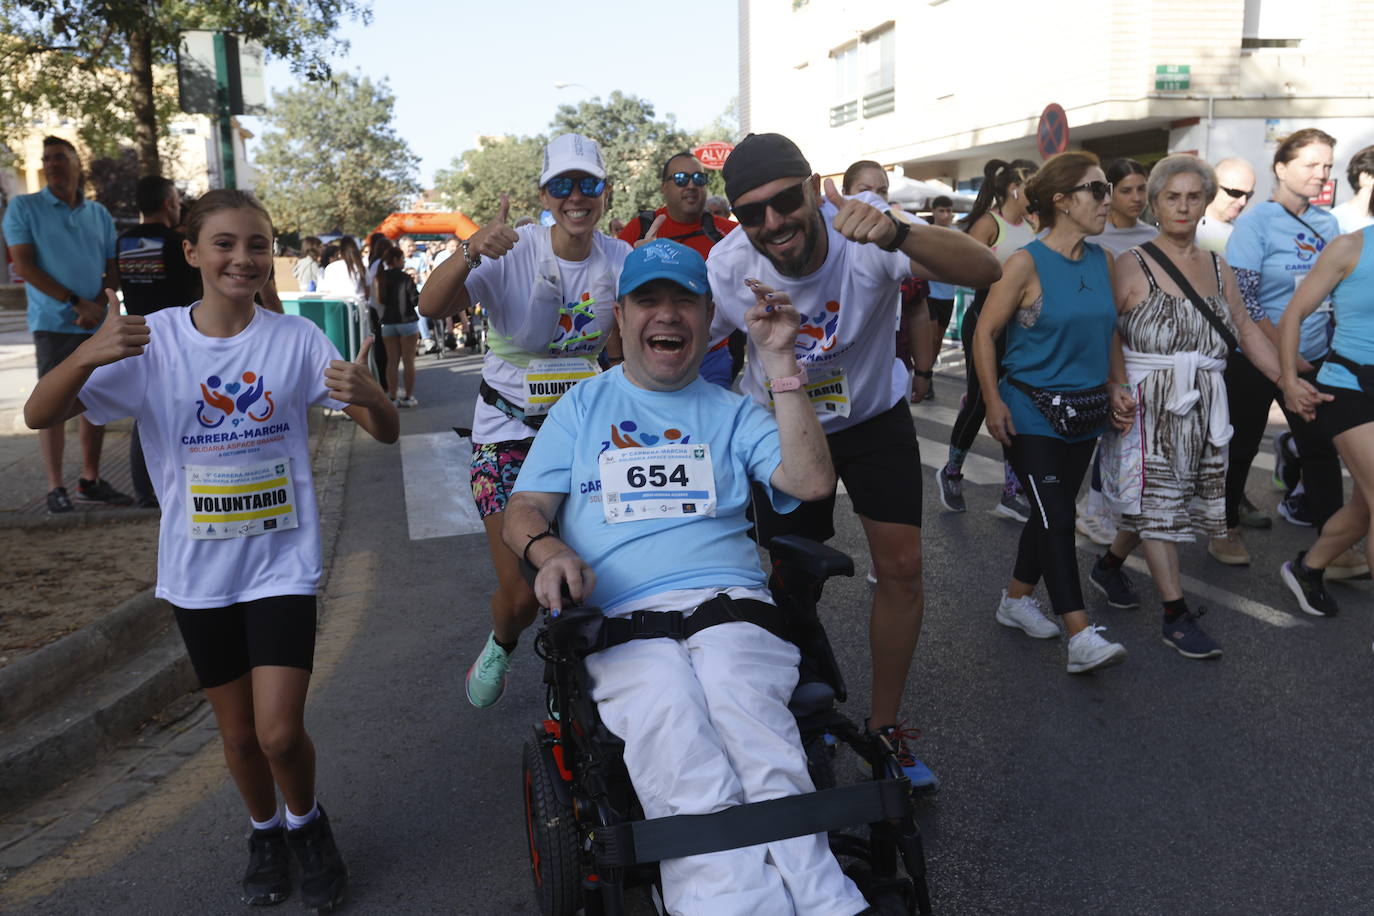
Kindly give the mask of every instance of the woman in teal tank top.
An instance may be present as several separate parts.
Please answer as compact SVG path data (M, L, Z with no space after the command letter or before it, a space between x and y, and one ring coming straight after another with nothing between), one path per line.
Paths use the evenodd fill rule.
M1092 153L1071 152L1052 157L1026 185L1028 204L1048 233L1012 256L1005 264L1002 279L991 288L974 336L975 363L986 400L986 423L990 433L1005 446L1032 510L1022 531L1013 576L996 612L997 621L1041 639L1059 635L1059 626L1044 616L1032 593L1043 575L1054 613L1062 619L1067 636L1067 671L1079 673L1120 662L1126 649L1099 636L1102 628L1090 624L1085 609L1074 541L1075 499L1093 453L1099 427L1066 436L1057 431L1018 385L1058 392L1080 391L1110 385L1111 417L1118 429L1130 429L1136 406L1124 384L1125 372L1116 326L1111 262L1102 249L1084 239L1103 230L1111 188ZM995 339L1006 328L1005 376L999 384Z
M1282 566L1280 575L1305 612L1331 616L1339 610L1333 597L1325 590L1323 579L1327 566L1365 537L1366 560L1374 567L1374 432L1374 226L1335 238L1322 252L1315 265L1294 294L1279 323L1281 373L1279 384L1289 409L1311 420L1311 412L1301 411L1303 391L1297 369L1302 323L1329 297L1333 300L1335 330L1331 348L1316 380L1323 402L1316 407L1316 421L1323 434L1330 437L1354 482L1351 498L1325 522L1313 547Z

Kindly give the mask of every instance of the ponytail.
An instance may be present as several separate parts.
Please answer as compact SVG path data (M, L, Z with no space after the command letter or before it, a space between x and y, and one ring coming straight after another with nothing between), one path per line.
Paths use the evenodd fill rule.
M1035 163L1024 159L1017 159L1010 162L994 159L988 161L984 168L984 178L972 209L957 226L967 234L980 218L995 207L1000 209L1007 199L1011 186L1015 184L1025 185L1038 168Z

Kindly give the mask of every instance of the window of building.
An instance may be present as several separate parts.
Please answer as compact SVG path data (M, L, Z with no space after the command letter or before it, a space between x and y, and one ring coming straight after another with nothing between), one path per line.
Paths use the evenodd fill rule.
M831 52L835 77L835 92L830 110L830 125L837 127L862 117L871 118L895 111L895 28L889 23Z

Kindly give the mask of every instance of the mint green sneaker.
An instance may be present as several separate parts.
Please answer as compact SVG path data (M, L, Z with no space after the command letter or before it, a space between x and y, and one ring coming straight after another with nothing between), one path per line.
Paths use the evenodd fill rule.
M482 652L467 672L465 682L467 696L471 704L478 708L488 708L497 703L503 694L510 665L510 655L496 643L494 633L490 634Z

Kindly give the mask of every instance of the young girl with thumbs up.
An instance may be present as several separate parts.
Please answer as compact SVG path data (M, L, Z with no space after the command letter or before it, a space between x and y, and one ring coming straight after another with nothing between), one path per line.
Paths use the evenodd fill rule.
M228 766L252 819L249 866L243 881L244 900L251 904L279 903L291 892L288 848L301 862L301 894L307 907L329 910L343 899L348 876L323 811L315 800L315 748L304 726L304 707L314 655L317 586L321 573L319 523L311 471L307 414L311 405L341 409L377 440L389 443L398 439L398 413L364 365L370 340L354 362L346 361L312 322L255 307L254 297L271 274L273 229L266 209L245 191L212 190L188 214L186 258L201 273L205 297L194 304L141 316L121 316L114 301L100 329L36 386L25 408L26 423L38 429L82 413L98 425L132 415L139 423L147 462L162 509L156 595L172 605L193 666L216 715ZM285 799L285 819L277 809L277 788Z

